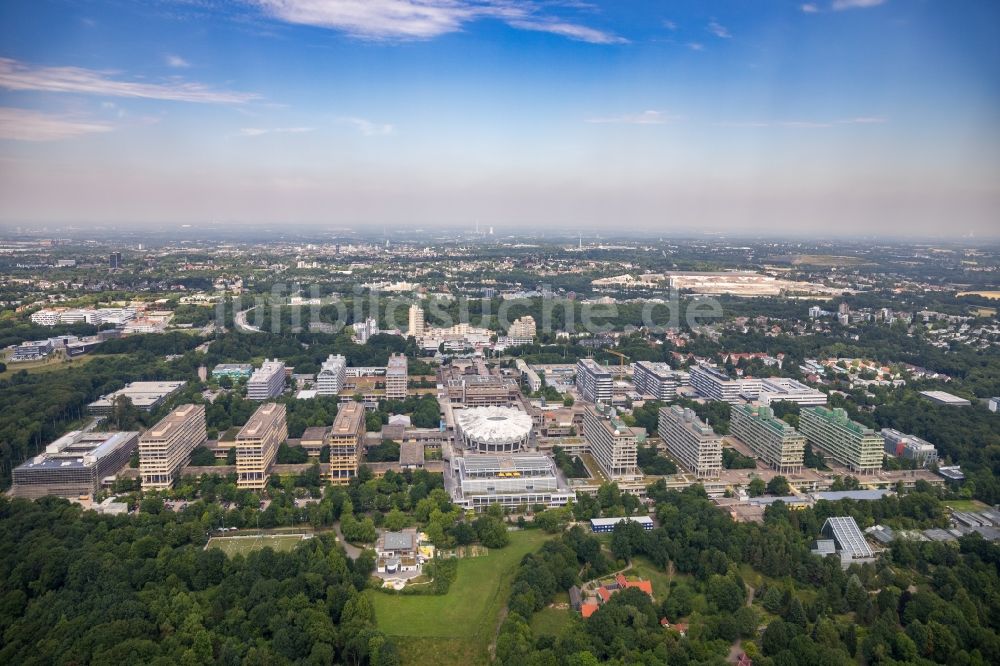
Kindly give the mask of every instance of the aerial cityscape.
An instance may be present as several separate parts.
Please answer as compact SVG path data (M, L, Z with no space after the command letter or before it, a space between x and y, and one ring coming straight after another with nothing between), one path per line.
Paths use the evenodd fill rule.
M1000 6L986 0L618 3L550 0L158 0L151 2L17 0L0 10L0 664L277 664L571 666L652 664L771 665L1000 664Z

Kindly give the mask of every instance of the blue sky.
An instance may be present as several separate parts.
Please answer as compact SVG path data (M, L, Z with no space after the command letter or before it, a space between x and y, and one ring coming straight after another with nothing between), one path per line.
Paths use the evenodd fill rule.
M297 223L338 226L460 224L539 228L766 231L996 234L1000 194L1000 4L993 0L820 0L810 3L767 0L577 2L573 0L86 0L8 0L0 5L0 222L24 225L59 223Z

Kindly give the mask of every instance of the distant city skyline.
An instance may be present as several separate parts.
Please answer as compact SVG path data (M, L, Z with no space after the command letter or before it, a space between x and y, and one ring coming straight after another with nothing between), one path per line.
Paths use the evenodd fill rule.
M523 229L636 231L667 234L694 231L836 235L997 236L1000 191L1000 5L991 0L818 0L814 2L569 2L557 0L155 0L150 2L15 0L0 5L0 223L3 227L225 225L376 228L464 227Z

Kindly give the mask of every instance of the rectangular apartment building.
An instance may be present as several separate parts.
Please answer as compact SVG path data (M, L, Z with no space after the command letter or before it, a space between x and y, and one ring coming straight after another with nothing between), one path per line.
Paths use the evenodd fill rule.
M644 430L631 428L615 416L613 409L599 404L594 406L588 406L584 412L583 425L583 433L592 456L608 477L617 480L634 480L641 476L637 467L637 447L640 439L646 439Z
M276 456L279 445L287 439L286 409L284 405L273 403L267 403L259 407L236 436L236 452L237 484L239 488L258 489L265 488L269 479L271 466Z
M346 377L346 358L342 355L331 355L322 364L321 369L316 378L315 388L318 395L338 395L343 388Z
M701 396L709 399L737 404L741 401L741 396L754 399L760 394L761 380L752 378L733 379L723 372L716 368L705 364L699 364L691 368L690 375L690 381L692 386Z
M143 490L157 490L171 488L181 469L189 460L192 451L207 439L205 405L183 405L178 407L142 435L139 441L140 469L141 481Z
M34 499L49 495L70 499L91 498L98 492L103 478L116 474L127 464L138 443L139 432L94 432L72 431L49 444L43 453L35 456L13 470L13 486L10 493L14 496Z
M812 407L800 411L800 430L811 444L829 454L838 462L846 466L853 472L863 474L875 474L882 468L884 439L880 434L850 419L844 409L837 408L832 410L821 407Z
M261 367L254 371L247 383L247 399L261 401L276 397L281 394L284 389L285 379L285 366L283 362L275 360L265 360Z
M588 402L610 404L613 396L613 379L611 373L592 359L580 359L576 366L576 386L582 398Z
M766 406L734 405L731 411L730 429L732 434L746 444L773 469L781 473L798 473L802 471L806 438L790 425L775 417L772 409Z
M722 467L722 438L707 424L699 419L693 410L675 405L659 409L658 432L671 454L688 471L700 478L714 478L720 475Z
M352 401L340 405L332 427L327 436L327 442L330 448L329 478L333 484L346 484L355 476L362 461L366 428L365 409L362 403Z
M640 361L633 364L633 383L637 392L645 396L651 396L655 399L664 401L673 400L676 396L677 388L680 382L678 373L672 370L668 364L645 361Z
M387 399L394 400L403 400L407 397L408 381L408 361L406 356L402 354L392 354L389 359L386 367L385 382L385 395Z

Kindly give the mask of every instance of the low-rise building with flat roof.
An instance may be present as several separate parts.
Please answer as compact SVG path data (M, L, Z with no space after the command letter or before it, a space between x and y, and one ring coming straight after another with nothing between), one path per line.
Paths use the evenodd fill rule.
M531 454L490 455L486 454L468 454L456 457L451 461L451 473L457 478L453 501L464 508L481 511L493 504L499 504L505 507L540 504L550 507L564 506L576 496L573 492L561 489L554 462L547 456Z
M129 383L123 388L106 395L88 405L88 411L95 415L109 415L114 408L115 400L121 397L127 398L135 408L141 411L150 412L156 410L170 397L178 392L185 386L186 382L182 381L139 381Z
M761 404L769 406L774 402L784 401L796 403L803 406L810 406L825 405L828 397L823 393L791 378L774 377L761 379L759 392L757 398Z
M117 474L128 462L138 444L139 432L95 432L73 431L48 444L44 452L33 457L13 470L13 496L33 499L49 495L72 499L90 499L96 494L104 478Z
M590 520L590 524L592 532L599 533L612 532L617 524L624 522L633 522L640 525L646 531L654 529L654 521L648 516L637 516L633 517L594 518Z
M217 379L225 376L234 379L248 379L253 373L253 368L251 364L231 363L223 363L215 366L212 370L212 377Z
M935 403L940 405L951 406L968 406L972 404L969 400L947 392L938 390L928 390L926 391L920 391L920 394Z

